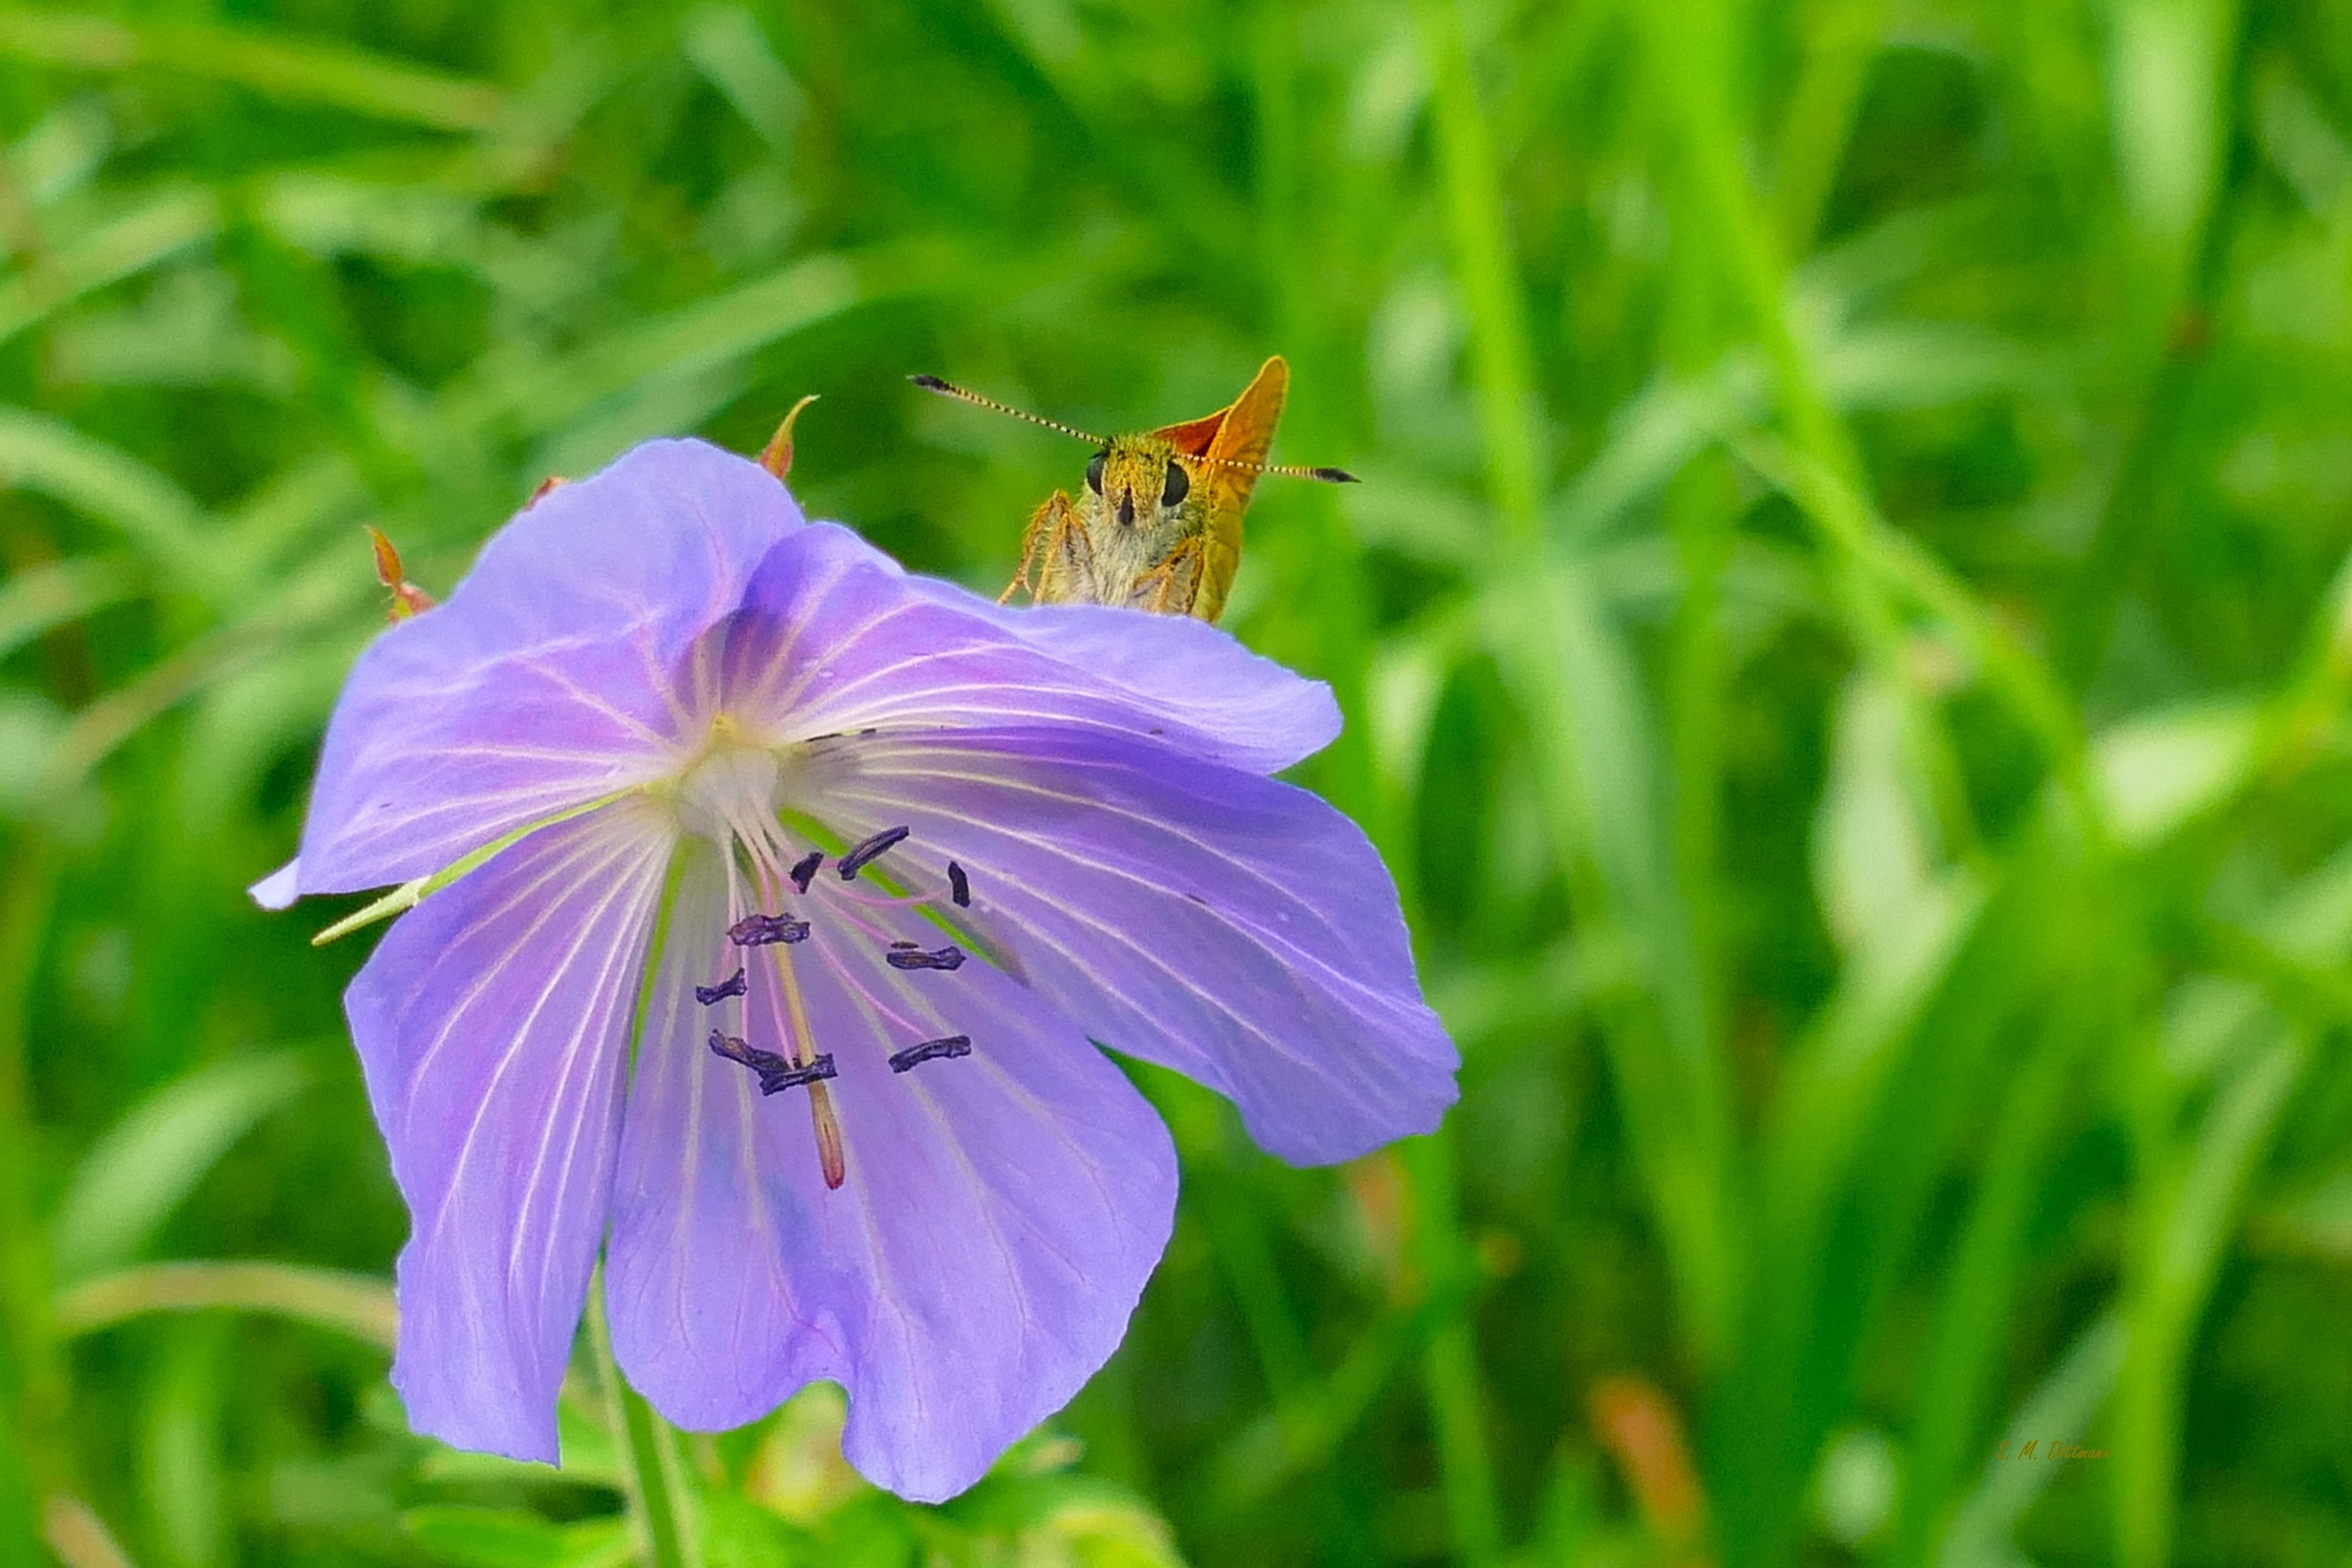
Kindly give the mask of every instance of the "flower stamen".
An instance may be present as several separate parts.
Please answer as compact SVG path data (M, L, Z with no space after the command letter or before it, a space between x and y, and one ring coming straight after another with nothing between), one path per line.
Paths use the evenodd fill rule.
M806 896L811 881L826 858L821 850L813 850L790 869L789 878L800 894Z
M746 970L739 966L731 978L713 986L695 985L693 990L697 1000L701 1005L710 1006L728 998L745 996L749 990Z
M889 1065L894 1072L903 1074L923 1062L939 1058L955 1058L970 1055L972 1048L968 1035L959 1034L926 1041L893 1054L889 1059Z
M947 864L946 871L949 883L951 901L959 907L969 907L971 901L967 876L959 863L951 859Z
M846 1162L840 1128L824 1080L835 1076L833 1056L816 1051L814 1034L789 947L809 938L812 922L783 915L752 914L739 918L727 934L740 945L764 945L773 947L773 970L786 1016L778 1021L791 1059L778 1057L789 1076L779 1087L806 1086L822 1176L829 1190L838 1190L846 1180ZM720 819L742 857L728 853L731 914L742 908L740 877L748 870L751 888L762 902L782 902L784 882L793 879L805 895L806 885L793 876L803 867L812 878L821 858L805 858L790 872L783 869L777 825L761 809L746 813L737 801L719 808ZM746 943L738 931L756 939Z
M829 1190L839 1190L846 1178L845 1154L839 1126L825 1083L812 1079L808 1084L813 1127L823 1177ZM775 969L790 1019L790 1043L795 1059L807 1056L809 1068L823 1063L826 1077L832 1076L832 1056L815 1051L814 1034L789 950L780 944L774 951ZM763 885L773 866L765 835L748 841L757 862L754 870ZM808 935L808 922L797 922L801 935L791 940L797 941Z
M878 832L857 844L839 861L837 869L843 881L855 879L860 871L879 856L909 837L912 830L904 825Z
M811 930L810 922L781 914L772 916L753 912L728 927L727 936L737 947L796 943L806 940Z
M953 943L936 950L923 950L912 942L894 942L884 957L890 967L903 971L931 970L951 971L961 968L966 955Z
M811 1087L813 1093L823 1081L837 1076L833 1056L820 1053L805 1066L795 1066L776 1053L754 1049L744 1040L713 1029L709 1036L709 1048L715 1054L752 1069L758 1077L763 1095L772 1095L795 1087Z

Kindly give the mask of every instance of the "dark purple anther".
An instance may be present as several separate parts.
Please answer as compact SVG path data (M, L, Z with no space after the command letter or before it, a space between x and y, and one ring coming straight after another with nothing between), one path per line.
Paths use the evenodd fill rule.
M727 935L735 945L744 946L799 943L810 935L810 922L779 914L773 916L755 913L742 919L728 928Z
M795 1087L800 1087L834 1078L836 1074L834 1057L829 1053L819 1053L805 1067L789 1067L781 1070L762 1070L759 1075L762 1095L772 1095Z
M714 1028L709 1036L709 1048L714 1054L748 1067L760 1073L789 1070L792 1065L779 1054L753 1049L742 1038L726 1035Z
M972 1048L969 1036L961 1034L923 1042L889 1056L889 1065L894 1072L904 1073L922 1063L937 1058L955 1058L969 1055Z
M751 1069L757 1075L764 1096L837 1076L833 1057L829 1052L816 1055L807 1066L796 1067L781 1055L750 1047L746 1041L712 1030L708 1043L712 1053Z
M950 860L946 867L952 901L959 907L969 907L971 900L967 876L959 863Z
M885 953L885 962L893 968L905 971L923 970L940 970L950 971L960 968L965 959L964 952L952 943L935 951L925 951L911 943L893 943L891 950Z
M822 851L812 851L793 867L789 873L789 878L801 894L806 895L812 879L823 862L824 855Z
M715 986L695 985L694 992L698 1002L706 1006L713 1005L726 998L745 996L749 987L745 970L739 967L731 978Z
M854 879L868 863L908 837L911 830L903 825L878 833L858 843L842 857L837 867L841 879Z

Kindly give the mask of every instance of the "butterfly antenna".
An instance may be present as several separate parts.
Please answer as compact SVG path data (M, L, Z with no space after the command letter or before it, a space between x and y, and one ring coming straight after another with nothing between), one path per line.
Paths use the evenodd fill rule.
M1328 483L1361 483L1358 477L1346 470L1334 467L1247 463L1226 458L1200 457L1192 460L1209 465L1263 475L1268 474L1302 477Z
M908 379L914 384L926 390L1049 429L1099 447L1109 446L1108 440L1063 423L1024 411L956 386L938 377L927 374L913 374Z

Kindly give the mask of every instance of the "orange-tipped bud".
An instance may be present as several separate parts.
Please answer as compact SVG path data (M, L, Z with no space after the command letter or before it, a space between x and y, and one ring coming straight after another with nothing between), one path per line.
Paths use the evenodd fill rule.
M379 582L387 587L396 587L403 580L404 575L401 562L396 549L383 533L370 524L365 528L371 541Z
M396 549L381 531L369 524L366 529L371 540L379 582L391 592L392 600L387 612L389 622L397 624L432 607L435 602L430 595L406 580L402 563Z
M802 396L788 413L759 456L760 465L780 480L788 478L794 457L793 432L796 419L809 405L817 400L818 394L812 393Z
M555 489L568 482L562 477L551 475L541 480L526 499L523 510L528 510Z

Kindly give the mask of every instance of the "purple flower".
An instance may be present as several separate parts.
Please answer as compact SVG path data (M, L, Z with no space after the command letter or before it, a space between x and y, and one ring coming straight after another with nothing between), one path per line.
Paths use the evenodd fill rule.
M1094 1041L1182 1071L1231 1097L1261 1144L1296 1162L1335 1161L1434 1126L1453 1097L1454 1050L1420 996L1392 883L1362 833L1315 796L1267 775L1326 744L1339 723L1330 696L1197 621L1112 608L1002 609L953 586L909 576L845 529L804 521L784 487L755 465L693 442L661 442L545 497L494 538L448 602L386 632L359 660L331 721L298 859L255 889L264 903L399 884L375 911L405 909L346 994L348 1015L413 1229L397 1265L400 1328L393 1376L416 1428L462 1447L553 1460L556 1395L602 1245L615 1354L628 1380L680 1426L720 1430L760 1417L811 1379L837 1379L850 1395L845 1453L872 1480L916 1499L952 1495L1073 1392L1113 1349L1170 1230L1176 1170L1165 1128Z

